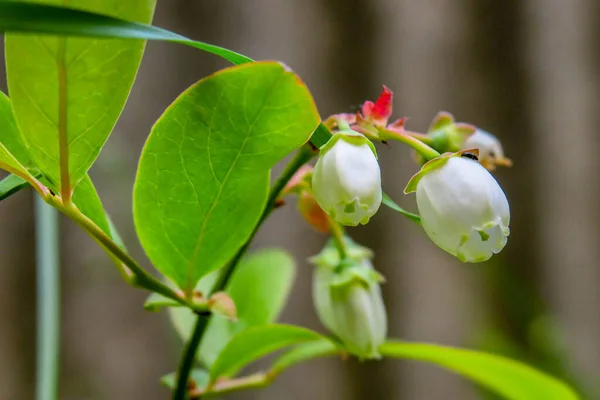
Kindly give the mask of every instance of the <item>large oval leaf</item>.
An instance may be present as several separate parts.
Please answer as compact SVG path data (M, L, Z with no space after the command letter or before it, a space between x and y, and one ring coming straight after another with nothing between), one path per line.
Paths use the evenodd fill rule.
M65 180L68 175L69 187L74 187L83 177L95 160L118 118L124 105L137 72L144 48L144 41L114 39L106 40L29 35L7 34L6 39L6 60L9 91L16 117L23 134L31 158L46 177L58 187L61 180L61 160ZM71 0L69 6L106 14L137 22L150 22L154 10L155 0ZM45 0L51 4L63 4L63 0ZM62 161L59 147L63 148Z
M134 218L140 241L156 268L186 290L190 292L201 277L222 266L248 238L259 219L267 200L270 168L287 154L307 141L319 123L320 119L309 91L293 72L277 62L258 62L225 69L200 81L182 94L167 110L154 126L145 146L140 162L134 190Z
M380 347L381 354L388 357L411 359L433 363L465 376L507 398L511 400L531 400L535 399L554 400L577 400L578 396L568 387L560 381L517 361L491 354L430 344L399 342L388 342Z
M279 324L271 324L250 328L242 332L233 338L223 350L212 366L210 372L211 380L213 381L221 377L230 377L234 375L242 368L248 364L285 347L301 343L324 339L324 337L317 333L308 329L296 326Z
M250 327L274 322L285 305L295 276L295 264L293 259L286 251L275 249L266 249L243 258L235 270L229 281L226 291L236 305L238 317L236 321L232 321L218 314L213 314L209 323L198 351L198 358L205 366L210 367L226 344L238 333ZM197 318L189 309L181 307L170 307L169 312L174 325L181 337L187 342ZM212 286L212 282L205 282L212 277L207 276L200 281L196 288L204 292Z

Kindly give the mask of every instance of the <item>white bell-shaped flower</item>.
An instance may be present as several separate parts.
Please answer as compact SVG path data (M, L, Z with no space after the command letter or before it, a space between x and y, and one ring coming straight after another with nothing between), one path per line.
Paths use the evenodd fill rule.
M354 226L361 224L366 224L379 208L382 200L381 177L380 170L373 145L365 136L353 131L343 131L334 135L330 140L321 150L320 157L316 163L312 179L312 187L315 198L322 209L339 223L343 225Z
M462 150L473 149L479 149L479 161L486 169L493 170L496 165L504 166L508 166L512 165L511 160L505 157L502 145L498 138L484 130L477 128L474 133L466 138L461 147Z
M457 257L464 262L480 262L488 260L492 255L501 251L506 244L509 233L510 214L508 201L502 189L491 174L469 154L456 155L441 158L425 165L422 171L413 178L407 187L407 192L414 191L416 185L416 199L424 230L436 245Z
M339 257L337 250L331 243L317 256L312 258L315 268L313 280L313 298L317 313L322 323L343 342L349 351L362 358L379 358L379 346L385 342L387 331L387 316L381 293L380 285L382 278L373 268L370 260L371 254L369 250L346 239L349 257L342 262Z

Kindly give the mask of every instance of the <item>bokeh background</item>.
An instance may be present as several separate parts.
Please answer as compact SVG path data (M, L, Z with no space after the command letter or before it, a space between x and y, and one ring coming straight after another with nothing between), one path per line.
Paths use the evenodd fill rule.
M486 264L464 265L435 247L418 227L384 207L368 226L349 231L356 240L376 250L376 267L388 278L384 288L392 337L490 350L514 356L573 383L589 399L600 399L600 211L600 157L600 2L593 0L286 0L159 0L154 23L193 38L225 46L258 59L279 59L291 66L310 86L323 117L336 112L351 111L366 99L375 99L384 83L395 92L395 116L409 116L409 129L424 130L437 111L446 110L499 136L515 167L497 171L496 176L507 193L512 208L511 237L505 250ZM98 247L70 221L62 220L62 399L166 399L169 391L159 386L157 378L175 369L181 343L171 329L165 313L151 314L141 309L146 293L130 289ZM119 123L91 173L106 206L134 256L150 267L136 238L131 216L131 196L138 156L154 121L174 98L189 85L227 64L215 57L190 48L150 42L129 102ZM391 361L362 363L332 359L314 361L289 371L266 390L240 393L234 399L340 399L467 400L491 397L463 379L435 367L411 362ZM28 189L0 203L0 399L17 400L34 398L35 290L33 193ZM292 296L281 320L321 330L310 299L311 268L305 258L318 252L326 238L312 231L291 205L278 211L260 233L254 247L282 246L292 250L300 268ZM385 190L406 208L415 209L414 198L401 194L406 181L416 170L407 148L396 144L379 148Z

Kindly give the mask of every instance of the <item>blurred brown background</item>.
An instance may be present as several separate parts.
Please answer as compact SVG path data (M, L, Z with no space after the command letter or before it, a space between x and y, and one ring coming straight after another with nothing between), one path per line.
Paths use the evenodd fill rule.
M257 59L277 59L286 62L307 82L324 117L335 112L349 111L367 99L375 99L383 83L395 92L395 116L408 116L411 130L424 130L437 111L446 110L497 135L516 166L495 173L512 203L511 235L506 249L486 265L464 265L435 247L418 227L384 207L368 226L349 232L356 240L376 250L376 266L388 279L384 288L392 337L487 349L515 356L574 383L590 399L600 399L600 264L599 160L600 136L600 2L593 0L525 0L487 1L465 0L220 0L159 0L154 23L196 39L226 46ZM130 289L98 247L69 221L63 221L63 300L61 398L67 400L90 399L166 399L169 393L158 385L158 377L175 369L181 344L169 326L165 313L151 314L141 309L146 293ZM138 155L152 124L179 92L209 73L226 66L223 61L193 49L170 44L150 43L128 105L92 173L104 202L134 255L148 266L135 236L131 213L131 195ZM235 399L338 399L469 400L488 396L464 380L432 366L396 361L363 364L332 359L315 361L287 372L266 390L240 393ZM0 203L0 399L17 400L33 398L35 341L35 284L32 191L26 191ZM284 246L293 250L299 264L299 275L282 320L321 330L310 301L310 268L305 259L319 250L325 238L311 231L291 205L277 212L261 232L255 246ZM407 149L397 144L380 148L385 190L407 208L415 210L413 198L401 194L407 179L416 171Z

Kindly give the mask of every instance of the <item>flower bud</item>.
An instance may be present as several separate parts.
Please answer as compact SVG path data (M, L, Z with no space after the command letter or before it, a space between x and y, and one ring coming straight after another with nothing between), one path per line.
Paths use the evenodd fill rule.
M380 169L373 144L365 136L350 130L346 130L337 133L321 148L320 157L316 163L312 179L312 188L316 200L323 210L338 222L343 225L355 226L359 224L366 224L369 220L378 210L382 200L382 195Z
M327 215L325 213L316 201L311 191L307 190L302 190L298 196L298 209L304 218L313 228L319 232L325 233L329 231L329 223L327 219Z
M487 170L494 170L496 165L505 166L511 166L512 164L511 159L505 158L503 148L499 140L493 135L488 132L478 128L472 135L468 136L462 145L462 149L479 149L479 161Z
M507 242L510 216L508 201L502 189L492 175L479 163L475 155L458 153L443 156L428 162L418 174L413 177L405 189L405 193L416 191L416 200L424 230L436 245L465 262L480 262L488 260L492 255L501 251Z
M379 358L378 347L385 342L387 331L387 318L379 284L383 279L373 268L370 260L372 253L367 249L353 243L350 239L346 239L348 250L348 258L341 262L337 250L330 242L320 254L311 260L315 265L313 284L313 298L318 316L323 324L344 343L348 351L362 358Z

